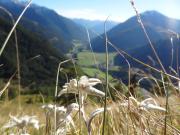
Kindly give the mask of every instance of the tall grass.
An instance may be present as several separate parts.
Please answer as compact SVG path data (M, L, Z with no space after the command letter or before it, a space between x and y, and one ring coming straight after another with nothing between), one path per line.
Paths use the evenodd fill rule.
M150 38L145 27L143 23L140 15L135 5L135 4L134 0L130 0L130 2L132 6L132 7L134 10L136 14L138 23L139 23L142 28L143 31L145 35L152 50L157 60L163 71L164 72L166 73L166 71L157 53L155 49L153 44L152 43Z
M108 18L107 18L104 24L104 29L105 37L105 41L106 55L106 84L105 82L106 86L105 92L104 107L104 111L103 120L103 124L102 135L106 134L105 133L105 126L107 122L106 118L107 104L107 98L108 94L107 96L109 89L109 62L108 64L109 60L109 58L108 54L109 56L108 51L108 39L106 27L106 24L108 20Z
M0 50L0 56L1 56L11 36L14 31L15 38L14 36L15 40L16 54L17 63L17 67L18 81L18 93L19 97L18 100L19 98L18 103L19 109L21 109L21 103L20 99L21 89L21 82L20 69L20 65L19 52L18 45L17 36L16 27L18 24L23 15L30 5L32 1L32 0L29 1L29 2L22 12L19 16L17 20L15 21L12 15L9 11L2 7L0 7L0 9L1 9L7 13L10 17L12 21L13 25L13 26L5 40ZM14 76L13 74L12 76ZM11 77L10 79L12 79Z
M62 65L70 61L72 61L72 59L68 59L68 60L63 61L59 63L57 71L56 83L55 92L54 99L55 97L55 102L54 115L54 131L55 135L56 135L57 125L56 126L57 120L56 113L57 115L56 108L56 103L57 101L56 100L58 96L58 91L59 77L60 71L62 70L61 67Z
M114 119L115 121L113 122L115 127L116 127L116 125L118 128L126 125L125 123L128 122L126 127L127 128L123 127L123 129L117 133L117 132L114 128L113 130L112 128L114 134L128 134L126 133L133 134L145 134L143 130L145 127L148 129L148 133L146 134L170 134L172 133L171 129L174 132L179 133L179 130L174 126L170 125L167 121L167 117L171 116L172 115L176 117L177 115L177 118L179 114L175 113L176 114L173 114L174 112L169 113L168 111L172 104L174 104L172 101L171 105L168 103L169 99L169 95L166 94L165 98L162 99L164 99L164 103L163 105L167 110L165 114L166 115L162 114L158 116L157 116L156 112L150 112L149 115L151 116L144 117L143 114L137 114L141 117L146 118L142 120L144 121L139 123L141 128L140 130L136 127L139 126L135 124L138 124L133 120L138 118L137 117L136 115L132 115L129 111L131 110L127 110L123 112L124 115L119 117L127 119L123 121L125 122L120 124L122 125L117 126L119 124L116 123L119 123L117 119L118 115L119 116L119 112L118 111L117 115L111 115L116 117ZM162 76L168 76L173 79L175 79L179 81L179 78L177 77L162 71L151 66L133 57L126 52L118 48L113 44L109 41L108 40L108 44L114 48L119 54L123 54L126 57L130 58L138 63L155 71L162 74ZM157 123L159 130L155 127L154 126L155 130L152 129L152 125L154 125L148 121L150 121L150 117L153 117L154 120L153 119L155 126ZM151 79L155 81L156 83L160 91L161 91L161 88L158 83L159 81L159 79L152 77ZM120 101L124 101L124 97L121 97L120 94L117 93L118 96ZM169 83L162 80L163 84L165 85L169 84ZM156 98L161 100L161 96L160 98L156 93ZM160 121L160 123L158 122L158 117L161 116ZM125 128L127 130L123 132L122 132ZM165 88L167 94L167 90L166 89L170 87ZM133 127L129 129L128 128L132 126ZM118 120L121 121L122 121L122 119ZM128 118L126 117L130 117L130 119ZM107 126L109 123L106 124L106 125ZM118 92L118 91L119 90L115 91ZM170 105L169 106L169 107L166 106ZM154 121L156 121L157 119L157 122ZM101 36L100 38L102 38ZM176 102L178 102L177 100ZM109 120L108 122L110 122ZM174 123L176 123L175 121ZM131 124L132 122L132 125Z
M0 56L1 56L10 38L16 27L21 19L23 15L31 4L32 0L29 0L28 4L26 6L19 16L12 28L8 34L8 37L7 35L6 39L3 44L0 50Z
M21 85L21 80L20 69L20 65L19 52L18 41L17 36L17 32L15 27L14 32L15 45L16 49L16 54L17 68L18 82L18 89L19 103L18 101L19 109L21 108L20 102L21 103L20 99ZM6 9L2 7L0 7L0 9L7 13L10 18L12 21L13 27L15 25L15 21L12 14Z

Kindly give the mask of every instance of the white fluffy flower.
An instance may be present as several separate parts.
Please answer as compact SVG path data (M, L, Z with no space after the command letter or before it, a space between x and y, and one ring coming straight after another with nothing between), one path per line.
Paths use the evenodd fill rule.
M105 93L93 87L94 86L98 84L102 83L99 79L93 78L89 78L86 76L82 76L78 82L76 79L74 79L70 80L70 82L65 84L63 87L63 89L59 92L58 96L61 96L62 94L69 93L79 94L79 92L84 96L88 95L86 94L98 96L102 97L105 96Z
M72 103L66 107L62 106L58 107L57 105L56 108L56 112L59 113L64 113L68 114L68 115L72 113L73 110L78 110L79 109L79 105L76 103ZM55 109L55 105L50 104L48 105L43 105L42 108L50 112L53 112L54 114Z
M55 110L55 105L50 104L48 105L43 105L42 108L49 112L50 116L54 117L54 113L56 109L57 124L58 126L57 132L61 133L64 132L65 128L64 127L72 125L73 128L75 128L75 125L71 116L71 115L73 111L77 111L79 109L79 105L75 103L73 103L69 105L66 107L62 106L58 107L57 105Z
M47 105L43 105L42 108L50 112L54 112L55 108L55 105L49 104ZM56 105L56 112L65 113L67 110L64 106L58 107Z
M141 110L146 110L144 111L152 110L165 111L167 110L157 105L156 101L152 98L148 98L142 101L141 102L137 101L138 100L133 97L129 97L129 101L127 100L123 103L119 104L126 107L130 106L131 108L132 106L135 107L139 108Z
M154 110L165 111L167 110L157 105L156 101L152 98L147 98L149 99L146 99L139 103L141 104L139 105L142 110L145 110L143 109L148 110Z
M98 84L102 83L99 79L93 78L88 78L87 76L83 76L78 80L74 79L70 80L70 82L65 84L63 87L63 89L59 92L58 96L60 96L64 94L69 93L79 94L80 104L79 102L80 106L76 104L71 104L71 105L67 107L67 116L71 116L69 115L72 110L72 108L75 110L79 110L80 108L80 112L84 120L86 125L88 124L88 121L85 114L84 107L84 100L86 96L87 98L87 95L92 95L102 97L106 96L105 95L105 93L93 87L94 86ZM99 112L98 110L97 114L101 112L101 111ZM96 115L95 113L94 118Z
M39 122L36 118L35 120L36 116L30 116L26 115L18 118L14 116L10 115L10 120L6 125L5 124L3 128L7 129L5 128L10 128L19 127L17 128L22 129L28 126L32 126L37 129L39 129Z

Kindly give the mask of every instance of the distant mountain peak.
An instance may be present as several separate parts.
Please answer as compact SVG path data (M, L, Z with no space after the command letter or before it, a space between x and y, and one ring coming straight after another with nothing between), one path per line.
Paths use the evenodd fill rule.
M132 49L144 46L148 43L145 37L141 27L138 23L137 18L138 17L134 16L130 18L123 23L121 23L115 27L110 30L107 34L109 38L109 40L119 48L123 49L127 51L131 50ZM154 11L147 11L140 14L143 23L152 42L156 42L160 40L168 39L171 36L168 30L171 30L178 33L180 32L180 20L174 19L171 18L164 15L163 14L153 10ZM104 39L97 38L92 41L92 46L94 51L97 51L102 52L106 49L103 48L104 43ZM112 49L108 51L115 51Z
M10 3L8 2L18 3L21 1L17 0L1 0L1 2L3 2Z
M161 14L161 13L155 10L147 10L149 11L145 11L144 14Z
M27 1L23 0L1 0L0 2L5 3L11 3L19 5L26 5Z
M153 17L157 16L161 16L165 17L165 15L155 10L148 10L150 11L146 11L142 13L140 13L144 16L149 16Z

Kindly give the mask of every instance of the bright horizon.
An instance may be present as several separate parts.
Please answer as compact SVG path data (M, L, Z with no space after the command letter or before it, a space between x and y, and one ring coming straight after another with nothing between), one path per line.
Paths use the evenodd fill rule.
M109 20L115 21L118 22L122 22L135 15L135 14L130 4L129 0L90 0L92 1L86 0L37 0L33 0L33 3L55 10L57 13L63 16L70 18L79 18L91 20L105 20L109 15ZM169 17L173 18L180 19L179 6L180 8L180 0L151 0L146 1L138 0L134 0L136 6L139 12L143 12L151 10L155 10Z

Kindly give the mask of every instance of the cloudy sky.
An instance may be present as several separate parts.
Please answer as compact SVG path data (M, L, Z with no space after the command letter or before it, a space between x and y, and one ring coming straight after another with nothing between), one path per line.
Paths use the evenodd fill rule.
M33 0L33 2L39 5L47 7L53 9L59 13L61 15L71 18L82 18L92 20L105 20L109 15L109 19L120 22L124 21L135 14L129 2L129 0ZM147 10L155 10L160 12L170 17L180 19L180 0L134 0L137 8L138 8L139 12L143 12Z

